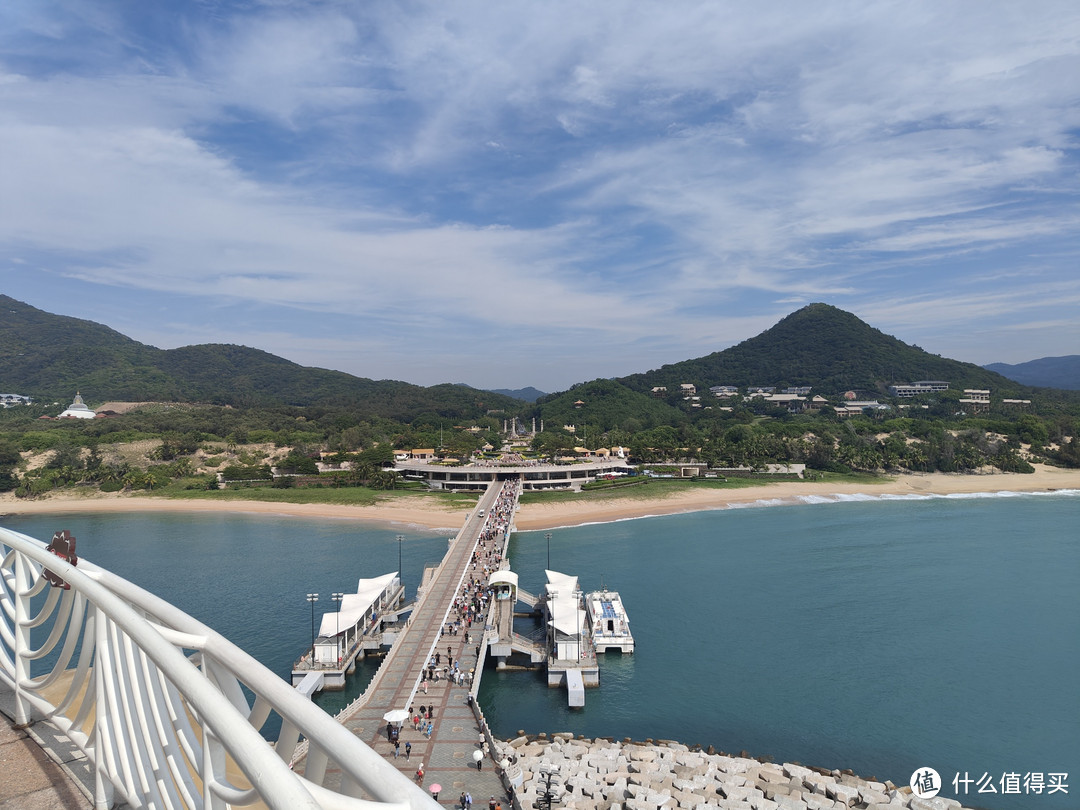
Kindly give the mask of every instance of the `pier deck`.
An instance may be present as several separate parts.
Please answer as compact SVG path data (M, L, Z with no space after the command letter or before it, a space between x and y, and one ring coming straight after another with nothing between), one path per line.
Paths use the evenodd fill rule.
M477 681L482 670L478 658L484 654L482 622L476 622L456 635L440 635L462 582L468 582L472 557L485 523L479 512L490 513L502 490L501 484L492 485L481 497L478 505L454 540L433 576L427 582L409 622L387 655L364 695L342 715L344 726L411 776L422 762L425 770L424 785L441 784L440 804L455 804L462 791L470 791L477 806L485 804L491 795L502 801L506 793L489 755L478 771L472 754L481 748L482 727L470 702L470 685L456 685L445 679L427 683L426 692L419 682L421 671L436 651L446 657L448 649L464 671L475 669ZM430 739L407 722L400 731L400 755L395 759L383 717L388 711L422 705L433 707L433 730ZM410 757L405 756L405 742L412 744ZM334 775L327 773L328 788ZM482 570L473 574L482 580ZM467 631L471 643L464 643Z

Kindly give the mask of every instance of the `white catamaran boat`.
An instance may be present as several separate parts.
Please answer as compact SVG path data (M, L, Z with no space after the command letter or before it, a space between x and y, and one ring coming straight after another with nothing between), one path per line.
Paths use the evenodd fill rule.
M627 615L618 593L605 590L589 593L586 598L586 610L588 614L596 654L613 649L625 653L634 653L634 640L631 634Z

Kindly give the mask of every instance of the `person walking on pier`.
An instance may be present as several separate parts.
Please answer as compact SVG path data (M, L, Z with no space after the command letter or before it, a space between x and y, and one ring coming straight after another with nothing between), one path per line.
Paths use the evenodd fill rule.
M394 758L398 758L400 750L400 740L395 738L394 741Z
M411 751L412 747L411 742L407 741L406 740L405 747L406 759L409 760L411 756Z

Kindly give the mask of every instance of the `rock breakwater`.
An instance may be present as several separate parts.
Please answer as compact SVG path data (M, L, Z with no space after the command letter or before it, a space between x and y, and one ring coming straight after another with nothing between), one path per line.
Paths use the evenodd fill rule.
M822 770L789 763L779 764L697 750L676 742L643 743L574 739L570 732L550 737L520 737L498 745L508 779L519 784L514 795L520 810L530 810L546 789L545 771L554 772L550 784L559 787L554 805L569 810L778 810L959 810L959 802L941 797L921 799L913 795L909 787L862 779L846 772Z

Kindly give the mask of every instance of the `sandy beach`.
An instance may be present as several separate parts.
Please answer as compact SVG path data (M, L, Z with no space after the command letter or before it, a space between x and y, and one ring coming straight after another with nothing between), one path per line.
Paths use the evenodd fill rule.
M1041 492L1060 490L1080 490L1080 470L1065 470L1037 464L1035 474L907 474L871 483L824 483L805 481L789 481L732 489L695 488L657 498L604 498L523 505L516 520L518 530L531 531L649 516L728 508L732 505L759 503L797 503L806 496L828 497L846 495L944 495L970 493ZM395 498L391 504L371 506L273 503L246 501L175 500L159 497L118 493L88 497L60 495L28 500L17 499L9 493L0 497L0 514L56 514L117 512L234 512L306 517L329 517L419 526L434 529L458 529L464 522L467 511L447 507L442 501L420 495Z

